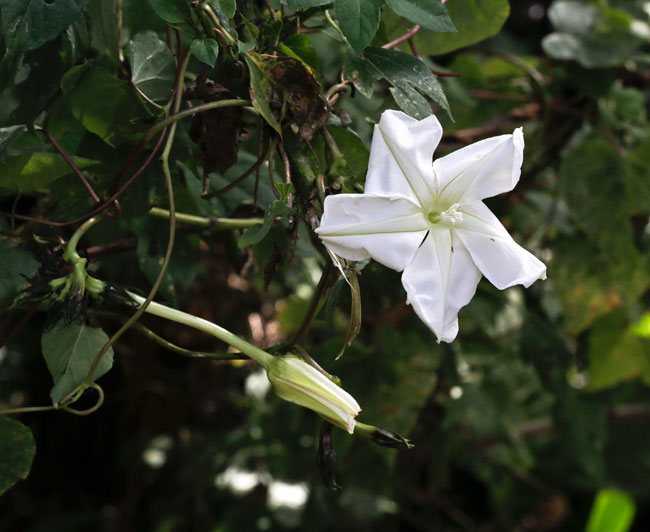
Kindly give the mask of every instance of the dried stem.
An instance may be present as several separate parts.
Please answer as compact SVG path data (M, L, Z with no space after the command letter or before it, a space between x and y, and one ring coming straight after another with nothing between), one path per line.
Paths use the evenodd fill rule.
M201 196L204 199L208 199L222 195L238 186L241 183L251 174L259 169L268 157L270 151L267 145L267 149L262 152L252 166L248 169L239 177L227 185L216 191L208 194L207 190L204 190Z
M411 28L408 32L394 40L390 42L383 45L382 48L386 49L390 49L395 47L410 39L419 32L423 28L417 24Z
M60 144L55 140L47 129L43 127L42 131L53 146L60 154L73 171L79 178L91 196L95 203L100 203L100 199L81 171Z

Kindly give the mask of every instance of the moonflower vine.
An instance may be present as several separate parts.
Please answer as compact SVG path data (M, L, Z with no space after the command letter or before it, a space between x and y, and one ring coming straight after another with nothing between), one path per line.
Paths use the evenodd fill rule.
M482 274L500 290L520 283L527 287L537 280L546 278L546 265L515 242L500 222L481 200L513 189L519 179L524 147L522 128L518 128L512 134L493 137L472 144L432 162L434 151L442 136L442 128L434 115L419 121L401 112L389 110L383 113L374 131L364 193L329 196L325 200L323 217L316 231L329 249L343 258L356 261L372 258L392 269L403 272L402 281L407 293L407 301L440 341L452 342L458 333L458 311L472 299Z

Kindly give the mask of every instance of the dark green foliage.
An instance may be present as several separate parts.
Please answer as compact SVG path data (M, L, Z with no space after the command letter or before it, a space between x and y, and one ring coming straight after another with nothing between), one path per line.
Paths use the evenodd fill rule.
M650 225L650 125L648 121L648 27L645 1L367 0L190 1L186 0L0 0L0 449L0 530L190 530L429 531L488 530L620 532L650 530ZM326 195L363 192L373 128L383 110L396 107L419 119L436 112L445 130L434 157L523 125L526 145L522 176L514 191L485 201L515 239L549 265L547 281L500 291L484 280L459 316L460 334L452 344L440 344L407 304L399 274L374 262L334 264L315 232ZM348 434L268 392L265 374L255 362L207 359L209 354L239 355L210 335L146 314L107 350L92 376L106 396L102 407L84 418L69 414L97 407L96 389L77 396L99 351L136 309L126 290L147 296L165 263L167 269L154 299L215 323L273 353L309 354L362 405L358 420L374 427L363 437ZM173 250L167 264L170 200L162 160L167 160L177 215ZM62 255L82 222L100 208L102 217L78 242L74 259ZM296 506L276 502L287 482L294 491ZM184 117L165 129L157 125L177 111ZM54 407L57 412L20 413L24 407ZM236 101L237 107L217 108L224 101ZM186 75L178 76L189 52Z
M25 479L28 475L36 449L33 436L30 430L25 426L17 421L9 419L5 416L0 416L0 454L2 457L0 464L0 496L20 479Z

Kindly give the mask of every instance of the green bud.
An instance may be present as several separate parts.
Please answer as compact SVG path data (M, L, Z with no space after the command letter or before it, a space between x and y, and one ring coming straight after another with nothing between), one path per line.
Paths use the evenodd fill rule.
M362 409L353 397L312 366L296 356L288 355L274 357L266 367L268 377L277 395L285 400L313 410L328 421L352 434L355 427L355 418Z
M372 426L360 423L357 423L357 433L370 439L377 444L386 447L409 450L415 446L407 439L387 428Z
M91 296L96 299L100 297L104 290L106 286L105 282L99 279L95 278L90 275L86 274L85 284L86 292Z

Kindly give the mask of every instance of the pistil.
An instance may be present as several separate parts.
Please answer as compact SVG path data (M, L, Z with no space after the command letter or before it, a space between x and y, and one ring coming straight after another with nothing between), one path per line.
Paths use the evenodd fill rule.
M437 212L433 211L427 214L427 218L431 224L435 224L443 222L451 225L462 222L463 218L463 214L457 210L459 206L459 203L455 203L446 210L442 212Z

